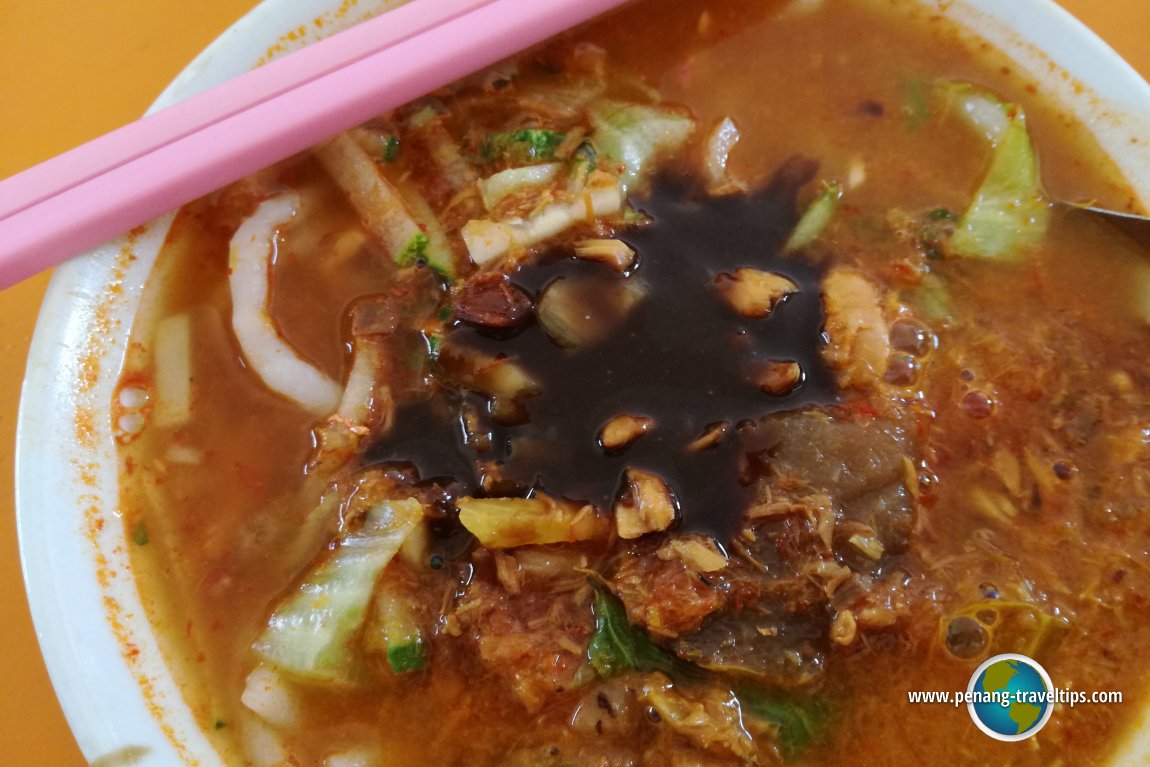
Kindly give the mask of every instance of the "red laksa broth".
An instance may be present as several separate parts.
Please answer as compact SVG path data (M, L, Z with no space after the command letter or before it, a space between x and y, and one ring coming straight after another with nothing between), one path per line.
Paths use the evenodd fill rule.
M1135 244L1057 199L1130 205L1119 176L1088 138L1002 56L913 3L894 0L644 0L388 114L180 210L147 289L112 416L121 442L125 528L141 590L193 710L229 765L556 767L929 764L1104 765L1144 699L1150 492L1150 262ZM908 692L964 690L980 663L1004 652L1040 662L1058 689L1120 691L1123 704L1060 706L1026 743L1001 742L980 732L964 707L910 704ZM1020 733L1036 725L1042 709L1011 708Z

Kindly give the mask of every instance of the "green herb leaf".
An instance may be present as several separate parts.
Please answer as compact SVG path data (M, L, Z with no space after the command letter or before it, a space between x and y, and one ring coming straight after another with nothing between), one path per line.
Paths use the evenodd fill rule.
M385 578L377 587L372 606L372 615L365 629L363 644L368 651L383 654L392 672L398 675L424 669L428 661L424 632L416 615L416 608L411 596L393 581Z
M615 597L601 588L596 588L593 603L595 629L588 647L588 656L590 664L601 677L605 678L625 670L635 670L641 672L660 671L674 678L697 678L702 671L655 644L645 632L631 625L628 620L622 603Z
M627 670L642 672L660 671L677 681L692 683L718 682L721 677L682 660L655 644L646 633L630 624L620 601L602 588L596 587L592 606L595 619L595 629L587 649L590 664L602 679ZM777 730L777 745L784 758L791 759L817 739L825 727L828 717L821 703L815 699L783 694L748 686L735 689L735 693L745 713L774 725Z
M384 161L389 163L395 161L398 157L401 147L399 138L394 135L388 135L381 138L382 148L382 156Z
M421 639L403 645L391 646L387 649L386 655L388 664L393 672L397 674L420 670L426 666L427 659L425 645Z
M824 704L813 698L805 698L790 694L785 695L760 689L746 688L736 692L743 713L770 723L777 728L777 745L783 758L789 760L794 758L818 739L828 723L829 716Z
M414 234L402 251L395 256L395 260L396 264L402 267L412 266L421 260L425 260L429 243L428 237L424 233Z
M146 525L143 521L138 521L134 528L132 538L133 542L139 546L144 546L149 544L150 540Z
M522 129L511 131L501 131L490 134L480 148L479 154L481 159L488 162L507 161L514 165L523 165L555 160L555 151L565 137L565 132L543 129Z

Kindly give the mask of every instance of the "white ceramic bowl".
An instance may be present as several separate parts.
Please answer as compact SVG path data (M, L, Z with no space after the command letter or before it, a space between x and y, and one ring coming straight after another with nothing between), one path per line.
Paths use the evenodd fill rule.
M18 524L25 577L32 614L55 690L83 753L91 762L112 755L139 765L216 765L220 759L196 724L161 656L129 570L123 526L118 515L117 460L107 413L143 284L172 217L160 218L135 237L113 242L58 269L47 292L30 354L19 418L16 479ZM1150 87L1102 42L1050 0L919 0L945 15L955 18L1007 52L1057 101L1092 128L1104 150L1116 160L1145 206L1150 208L1150 142L1130 140L1150 135ZM302 26L317 38L399 4L393 0L365 0L349 5L338 0L266 0L198 57L155 103L157 108L193 94L253 67L273 48L289 49L307 40L288 41L288 33ZM1126 742L1117 746L1116 764L1150 764L1150 715L1143 715Z

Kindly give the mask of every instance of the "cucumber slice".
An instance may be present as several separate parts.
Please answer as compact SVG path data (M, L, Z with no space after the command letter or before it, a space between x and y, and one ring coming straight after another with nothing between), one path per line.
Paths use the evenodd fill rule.
M424 635L416 617L416 611L404 590L389 582L383 582L375 594L373 620L363 643L366 649L383 654L391 670L398 675L419 670L426 666L427 659Z

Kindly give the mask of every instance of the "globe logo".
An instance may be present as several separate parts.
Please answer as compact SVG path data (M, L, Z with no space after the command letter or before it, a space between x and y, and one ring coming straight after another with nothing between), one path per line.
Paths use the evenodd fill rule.
M1019 741L1033 736L1045 726L1053 712L1054 688L1049 676L1043 667L1031 658L1017 654L1000 654L986 660L974 672L968 686L968 710L973 721L988 736L1003 741Z

